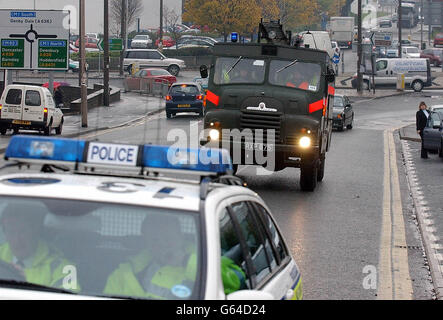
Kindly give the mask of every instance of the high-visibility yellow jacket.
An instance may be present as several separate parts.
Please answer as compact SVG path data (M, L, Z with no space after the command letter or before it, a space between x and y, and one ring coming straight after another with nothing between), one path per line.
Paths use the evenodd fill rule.
M169 299L178 298L173 293L173 287L182 285L184 281L194 282L196 277L196 270L197 258L195 253L191 254L188 260L186 267L164 265L154 269L150 280L148 293L138 279L144 278L143 275L153 262L151 254L146 249L137 255L129 259L129 262L120 264L118 268L109 276L104 290L104 294L111 295L123 296L142 297L158 299ZM190 296L192 288L188 288Z
M50 287L63 288L63 282L64 278L68 276L67 272L63 272L65 266L73 266L73 264L66 259L64 259L61 253L54 248L50 248L45 242L39 241L36 252L31 258L30 266L25 266L23 271L27 282ZM0 260L11 264L13 260L13 255L9 243L0 244ZM80 287L77 282L76 288L64 288L76 292L80 291Z

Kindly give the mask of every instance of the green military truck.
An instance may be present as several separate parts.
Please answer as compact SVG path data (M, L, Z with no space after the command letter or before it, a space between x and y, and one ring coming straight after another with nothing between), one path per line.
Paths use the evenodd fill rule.
M326 154L330 147L332 127L332 111L335 75L327 52L305 47L297 41L291 40L291 33L285 33L279 21L266 23L260 22L259 43L218 43L214 46L211 66L201 66L200 70L202 78L208 78L208 88L205 100L204 137L200 144L208 146L227 148L231 154L235 169L239 164L260 165L268 169L277 171L289 167L301 168L300 186L303 191L313 191L324 175Z

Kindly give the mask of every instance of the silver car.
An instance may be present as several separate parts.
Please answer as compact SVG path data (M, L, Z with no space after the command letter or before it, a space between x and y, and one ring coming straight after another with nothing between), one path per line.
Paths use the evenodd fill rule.
M136 35L133 39L131 43L131 48L148 48L152 46L152 41L149 36L150 35Z
M133 66L137 66L139 68L145 68L154 67L166 69L171 74L178 77L180 70L186 67L185 62L179 59L168 58L156 49L130 49L125 52L125 57L123 63L124 69L130 73Z

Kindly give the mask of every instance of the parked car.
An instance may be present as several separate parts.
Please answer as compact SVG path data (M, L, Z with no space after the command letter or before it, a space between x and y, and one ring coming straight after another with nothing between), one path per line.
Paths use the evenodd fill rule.
M86 33L86 37L95 39L99 40L99 38L98 33Z
M393 14L391 20L391 21L395 23L396 22L398 21L398 17L397 14Z
M158 68L145 68L147 69L142 69L138 71L133 75L126 77L125 82L126 80L128 90L140 90L143 88L142 81L149 82L154 83L152 82L163 83L167 83L169 87L177 81L176 77L172 75L166 70Z
M432 111L443 113L443 105L434 105L429 107L429 111L433 112Z
M344 95L334 95L333 114L333 128L337 128L339 131L343 131L345 127L348 129L352 129L353 127L354 116L354 112L350 101L348 97Z
M5 136L7 129L11 129L17 134L21 129L30 130L36 130L43 133L48 136L54 128L57 134L61 134L64 120L62 111L56 105L54 99L51 93L47 88L41 86L17 85L8 85L4 90L0 100L1 109L0 118L0 134Z
M419 44L417 43L411 42L410 40L406 39L402 39L401 43L402 45L402 47L410 46L419 48ZM398 48L398 40L393 40L392 43L391 47L394 48Z
M392 23L391 20L381 20L379 23L379 27L382 28L390 28L392 27Z
M402 47L402 57L407 58L420 58L420 52L418 48L416 47L408 46L404 46L406 47Z
M131 42L131 48L149 48L151 47L153 42L152 41L149 35L143 35L139 34L134 37Z
M169 36L163 36L162 40L163 38L162 44L164 48L168 48L173 46L175 45L175 41ZM155 43L155 46L158 47L160 41L157 39Z
M176 48L179 49L183 48L194 47L209 48L214 46L214 44L210 41L202 39L194 38L196 39L187 39L183 41L176 45Z
M443 59L443 49L441 48L430 48L423 50L420 56L420 58L425 58L429 59L431 65L436 66L441 66Z
M197 83L177 83L172 85L166 98L166 115L168 120L177 113L185 112L189 112L198 113L200 117L204 117L204 109L203 102L205 93L201 86Z
M86 40L85 44L85 48L98 49L98 39L92 38L87 37ZM78 49L80 46L80 39L77 39L75 45Z
M433 46L436 47L440 45L443 45L443 33L439 33L434 37L434 41Z
M130 49L125 52L124 62L123 60L124 69L130 73L133 65L137 65L138 63L139 68L153 68L151 67L167 69L170 74L177 77L181 69L186 67L185 62L179 59L168 58L156 49Z
M386 57L389 58L398 58L398 49L396 48L387 48L386 53Z
M438 112L432 111L429 116L427 124L423 131L423 147L431 153L438 153L439 157L443 157L443 112Z

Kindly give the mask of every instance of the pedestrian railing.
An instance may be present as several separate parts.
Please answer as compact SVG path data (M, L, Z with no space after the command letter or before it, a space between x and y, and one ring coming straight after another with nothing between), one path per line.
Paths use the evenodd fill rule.
M138 92L141 94L143 94L155 96L159 96L163 97L167 95L169 88L169 83L167 80L159 79L148 79L137 77L130 77L132 76L124 78L124 88L125 92Z

